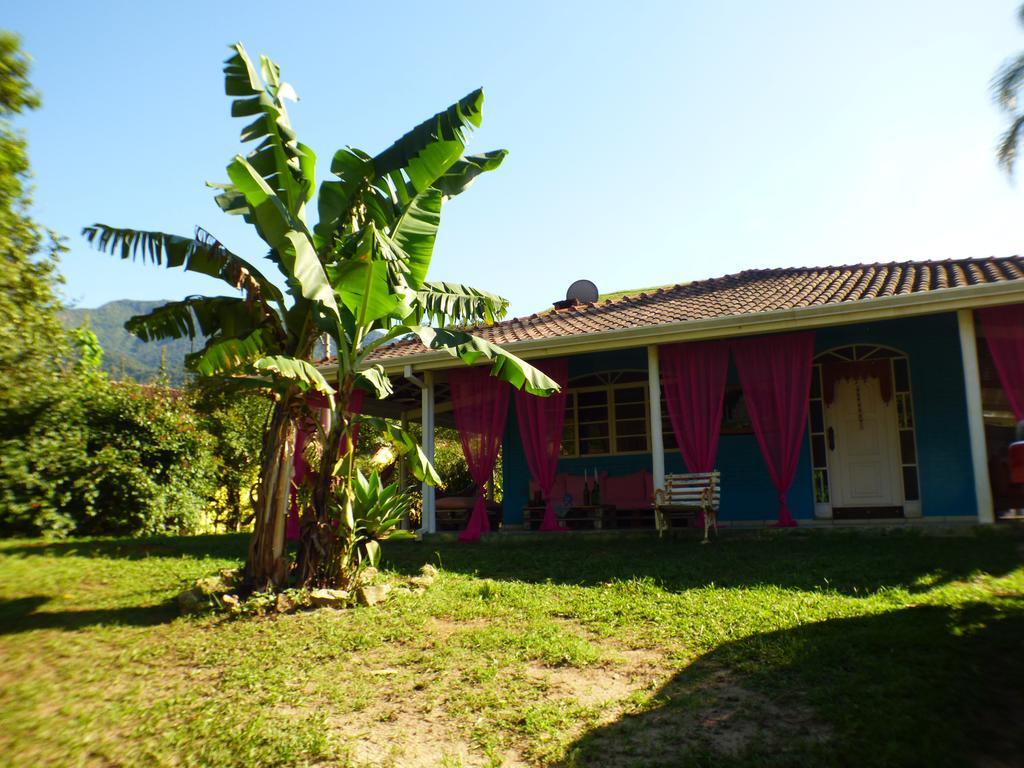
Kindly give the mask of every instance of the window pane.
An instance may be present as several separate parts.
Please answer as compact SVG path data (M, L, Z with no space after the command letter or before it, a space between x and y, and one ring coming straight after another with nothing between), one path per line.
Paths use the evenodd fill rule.
M576 454L575 433L575 425L567 422L564 427L563 432L560 454L564 456L571 456Z
M646 387L642 386L624 386L614 389L615 402L632 402L644 400Z
M576 425L575 402L575 393L569 392L566 397L565 406L565 417L560 454L564 456L572 456L577 454L577 448L575 436Z
M909 430L900 430L899 435L902 464L916 464L916 454L913 435L913 432Z
M585 408L579 408L579 420L581 424L586 423L601 423L608 424L607 412L605 409Z
M811 433L824 433L824 429L823 408L821 400L812 400L809 405L810 409Z
M610 434L607 422L589 423L581 422L579 426L579 431L580 439L602 437L606 437Z
M899 429L913 429L913 420L911 402L909 393L897 393L896 398L898 422Z
M814 467L826 467L826 448L824 435L818 434L812 436L811 440L812 448L812 459Z
M577 400L579 408L588 407L602 407L607 408L607 390L597 390L595 391L582 391L577 393Z
M895 388L897 392L908 392L910 389L908 363L907 359L900 357L893 360L894 377L895 383Z
M821 398L821 384L820 380L821 372L821 365L814 365L812 369L811 386L811 391L810 398Z
M616 450L618 453L631 452L646 452L648 449L646 435L641 436L625 437L617 436L616 441Z
M641 436L646 437L647 432L646 425L646 420L630 420L616 421L616 436Z
M664 416L662 422L663 446L665 450L673 450L678 448L674 432L669 417Z
M830 499L829 493L828 476L827 470L823 469L815 469L813 472L814 494L816 503L829 503Z
M724 398L723 407L722 434L735 434L752 432L752 427L741 388L736 386L727 386Z
M621 371L614 379L614 383L646 382L648 374L646 370L639 370L637 371ZM640 388L642 391L643 387Z
M919 499L918 479L916 467L912 466L903 467L904 496L907 501L915 501Z
M646 410L643 402L622 404L617 402L615 408L615 413L616 421L627 419L636 419L645 420L646 414Z
M662 427L663 445L666 450L673 450L678 448L672 426L667 404L663 395L661 401Z
M606 454L610 453L609 448L609 441L607 437L601 438L586 439L581 436L581 448L580 455Z

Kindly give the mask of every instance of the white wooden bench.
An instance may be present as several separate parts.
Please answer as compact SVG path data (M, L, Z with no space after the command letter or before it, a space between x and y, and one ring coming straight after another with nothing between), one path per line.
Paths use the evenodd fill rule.
M708 543L708 530L713 526L717 536L717 514L720 502L720 472L716 470L706 473L667 474L665 478L665 486L655 491L655 510L656 524L660 538L670 526L673 519L696 519L697 515L704 513L704 543Z

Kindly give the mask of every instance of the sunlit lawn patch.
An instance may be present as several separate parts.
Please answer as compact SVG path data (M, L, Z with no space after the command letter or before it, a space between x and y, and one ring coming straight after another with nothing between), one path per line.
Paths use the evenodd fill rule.
M1002 534L956 536L796 533L726 538L706 548L684 539L541 536L468 546L445 542L403 543L386 547L387 568L409 576L427 561L441 568L436 582L423 594L404 593L376 608L308 612L270 618L178 617L170 599L190 580L238 563L246 547L243 536L0 544L0 762L15 765L576 765L955 765L1024 755L1018 723L1024 687L1024 582L1018 537Z

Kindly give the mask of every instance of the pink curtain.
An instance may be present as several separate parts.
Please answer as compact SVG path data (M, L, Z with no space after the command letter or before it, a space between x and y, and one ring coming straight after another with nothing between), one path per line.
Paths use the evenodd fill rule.
M448 375L455 421L471 477L477 486L476 498L467 527L459 536L459 540L465 542L478 541L482 533L490 531L483 489L493 473L507 418L509 394L509 384L491 376L487 367L452 369Z
M290 496L289 514L286 523L286 539L290 541L297 540L300 535L300 525L298 505L298 488L308 476L310 469L303 457L304 450L310 439L317 433L318 427L325 430L329 428L329 411L326 398L318 393L313 393L307 397L307 402L312 412L300 424L297 432L295 450L293 458L293 485ZM361 412L365 393L361 390L357 389L352 392L347 410L351 414L357 414ZM358 439L358 424L353 429L352 439L353 448ZM342 455L348 452L347 444L342 450Z
M714 470L721 425L728 363L729 346L727 342L712 341L670 345L659 348L661 381L674 434L689 472L710 472Z
M554 513L550 496L555 480L561 444L565 414L565 391L568 380L568 362L564 359L545 360L536 366L559 384L561 391L546 397L538 397L521 390L515 390L516 413L523 447L530 472L538 487L545 503L544 517L540 526L541 531L565 530L564 526L559 523Z
M976 310L975 314L993 359L1001 383L1017 421L1024 420L1024 305L1010 305Z
M728 365L729 345L723 341L707 341L663 346L659 348L659 365L661 372L661 382L674 434L687 468L691 472L710 472L714 470L721 427L724 396ZM703 528L704 522L702 513L697 523Z
M778 336L749 338L733 341L732 349L751 421L779 501L778 526L786 527L796 526L786 502L786 495L794 479L807 420L814 341L813 331Z

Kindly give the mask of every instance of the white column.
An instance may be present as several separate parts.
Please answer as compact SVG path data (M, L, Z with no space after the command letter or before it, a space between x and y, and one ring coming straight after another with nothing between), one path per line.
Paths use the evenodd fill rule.
M421 390L421 408L422 450L428 461L433 463L434 459L435 392L433 372L426 370L423 374L423 381L424 385ZM422 487L422 512L421 531L431 533L436 532L435 498L435 488L423 482Z
M648 364L648 393L650 416L653 485L654 489L664 488L665 474L664 449L662 427L660 372L658 353L658 347L650 344L647 348Z
M978 522L984 524L994 523L994 509L989 476L986 443L984 429L981 386L974 319L972 310L958 310L959 331L965 386L966 404L973 471Z

